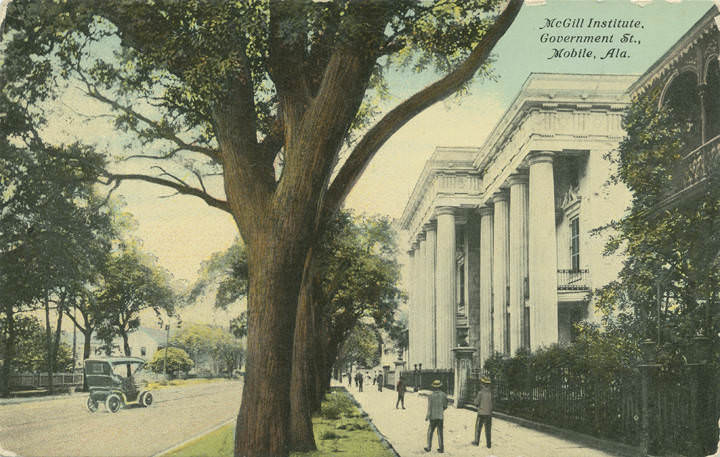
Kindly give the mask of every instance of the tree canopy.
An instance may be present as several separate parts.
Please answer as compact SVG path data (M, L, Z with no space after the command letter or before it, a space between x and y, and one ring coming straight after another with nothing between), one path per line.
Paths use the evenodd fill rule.
M309 414L299 410L287 417L292 368L295 349L313 339L301 330L295 342L295 328L310 329L303 320L312 319L313 310L302 306L301 291L308 289L315 245L371 159L391 135L426 108L467 87L478 70L488 70L490 52L516 17L523 0L442 0L419 2L412 0L339 1L327 2L310 1L248 0L225 2L157 0L150 2L43 2L15 0L8 7L5 33L10 39L5 47L4 92L23 101L37 123L50 119L46 101L76 91L106 107L126 148L122 156L146 160L139 171L103 170L104 182L115 185L129 178L154 183L203 199L208 205L231 213L248 248L248 379L237 424L236 455L287 455L291 443L312 441L312 433L291 439L293 420L310 425ZM397 68L433 72L437 80L383 113L374 102L387 93L387 74ZM225 196L214 193L205 183L213 175L222 176ZM72 132L81 137L93 132Z

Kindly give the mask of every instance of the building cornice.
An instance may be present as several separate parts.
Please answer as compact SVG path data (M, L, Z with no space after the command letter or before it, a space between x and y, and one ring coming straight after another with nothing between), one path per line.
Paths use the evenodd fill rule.
M474 163L477 170L483 175L487 166L496 158L531 113L536 112L562 111L579 112L623 112L630 101L626 91L638 75L596 75L531 73L521 88L514 101L485 141Z
M628 89L628 93L634 96L640 95L674 70L678 61L684 57L695 45L714 29L717 27L714 20L719 13L716 6L712 6L680 39L646 70Z

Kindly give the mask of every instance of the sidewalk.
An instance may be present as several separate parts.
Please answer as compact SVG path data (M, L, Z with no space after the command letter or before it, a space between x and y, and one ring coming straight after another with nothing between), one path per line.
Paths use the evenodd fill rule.
M470 444L474 438L475 412L450 405L445 413L444 425L445 455L451 457L472 456L487 457L618 457L617 455L594 449L497 418L492 419L492 449L486 449L484 439L484 429L479 448ZM396 394L394 390L385 389L379 393L376 386L367 385L361 393L354 386L348 389L368 414L369 418L392 445L401 457L437 455L437 435L433 435L433 447L431 453L426 453L423 449L426 445L427 424L424 420L427 408L427 398L416 393L407 392L405 396L406 409L395 409Z

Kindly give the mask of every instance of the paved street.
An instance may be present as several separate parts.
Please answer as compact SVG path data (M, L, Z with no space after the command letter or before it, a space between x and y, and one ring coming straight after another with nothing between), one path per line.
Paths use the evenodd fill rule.
M108 413L103 406L94 414L89 412L84 405L88 394L79 393L54 400L0 405L0 449L11 451L22 457L41 456L45 457L58 456L151 456L227 420L236 416L240 403L242 384L237 381L220 382L157 390L154 394L155 402L148 408L135 407L122 410L115 414Z
M444 423L445 455L451 457L471 456L479 457L618 457L617 455L584 447L582 445L496 418L492 420L492 449L486 449L483 434L480 447L471 446L471 442L474 438L475 412L450 405L446 411ZM433 436L433 450L427 454L423 449L426 444L427 424L424 420L427 409L427 398L415 393L407 393L405 400L407 410L395 409L396 392L392 390L377 391L376 387L370 384L365 387L363 392L358 392L354 386L350 388L350 392L362 406L378 429L394 447L401 457L422 456L437 454L437 436Z

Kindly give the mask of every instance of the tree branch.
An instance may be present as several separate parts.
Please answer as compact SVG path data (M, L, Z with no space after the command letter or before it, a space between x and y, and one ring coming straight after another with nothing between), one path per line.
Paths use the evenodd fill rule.
M377 151L395 132L422 111L437 102L447 98L473 77L478 68L485 62L495 45L508 29L514 20L523 4L523 0L511 0L507 6L463 63L444 77L413 95L388 113L368 131L349 156L328 190L323 212L323 218L328 219L336 212Z
M143 181L171 188L181 194L195 196L204 200L208 205L222 210L228 213L232 214L226 201L218 199L199 189L173 181L157 177L140 174L119 174L107 173L108 181L102 184L118 183L127 180L136 180Z
M202 154L210 158L215 161L219 161L220 158L216 150L204 147L184 141L157 122L137 112L131 108L123 105L113 100L102 94L95 88L86 81L85 82L87 86L86 94L95 99L107 104L116 110L121 111L141 121L151 127L159 137L170 141L176 144L179 148L165 156L157 157L149 156L149 158L162 159L169 158L173 156L181 150L185 150ZM144 155L139 157L147 158Z

